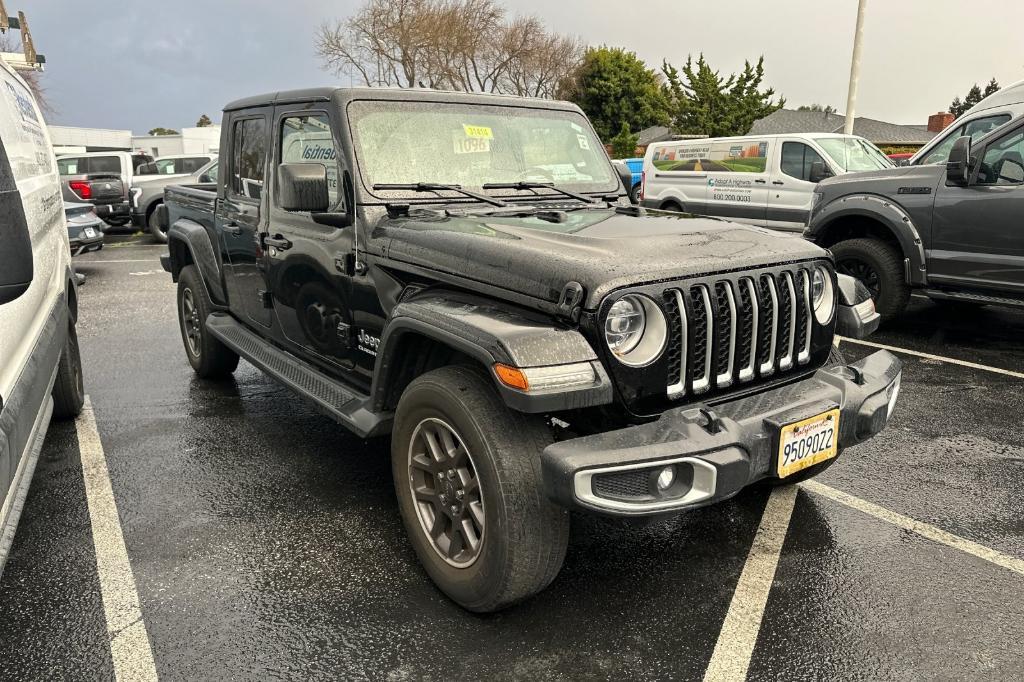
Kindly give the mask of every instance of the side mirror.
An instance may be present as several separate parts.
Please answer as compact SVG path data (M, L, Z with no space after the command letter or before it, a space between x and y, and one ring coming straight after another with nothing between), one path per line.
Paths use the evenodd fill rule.
M204 174L200 175L198 179L198 184L208 184L213 182L209 175L204 173Z
M300 212L326 212L330 204L326 166L318 163L283 163L278 166L277 176L278 203L284 210Z
M813 183L818 183L827 178L833 175L830 169L826 166L824 162L819 160L812 162L808 180Z
M0 192L0 215L6 216L0 223L0 304L4 304L15 300L27 291L33 279L34 270L32 245L27 221L20 194L17 190Z
M626 164L620 161L613 161L613 165L616 170L620 180L627 194L629 194L632 188L633 183L632 180L632 172Z
M955 141L950 151L946 166L946 175L947 183L960 186L968 186L971 167L971 136L962 136Z

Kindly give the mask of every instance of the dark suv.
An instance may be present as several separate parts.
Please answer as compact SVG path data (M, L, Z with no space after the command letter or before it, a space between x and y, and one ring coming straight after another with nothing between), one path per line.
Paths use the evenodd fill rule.
M800 238L708 218L646 211L628 204L627 189L581 110L568 103L500 96L415 90L328 89L275 93L234 102L225 108L218 186L169 186L159 215L169 223L166 267L178 284L178 313L187 359L202 378L228 376L243 357L361 436L391 436L392 471L401 514L420 560L440 588L468 610L492 611L541 590L558 574L566 549L571 509L615 516L650 516L682 511L728 499L753 483L789 484L820 473L846 448L871 438L885 426L895 403L901 374L899 360L883 350L848 366L833 349L834 332L863 337L878 323L870 298L852 279L836 276L828 252Z
M935 301L1024 307L1024 232L1021 222L1024 211L1024 117L1018 117L977 140L965 135L952 144L948 162L940 165L919 165L828 178L818 185L806 237L833 251L838 270L859 279L870 291L883 318L896 318L908 303L912 289L919 289Z

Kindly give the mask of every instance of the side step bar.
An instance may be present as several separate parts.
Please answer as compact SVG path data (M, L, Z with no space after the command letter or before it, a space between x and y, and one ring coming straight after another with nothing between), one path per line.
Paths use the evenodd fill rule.
M1020 308L1024 308L1024 300L1011 298L988 295L974 292L951 291L927 289L922 292L930 298L934 299L965 302L979 304L987 304Z
M393 415L389 413L382 414L373 412L369 409L369 397L358 392L311 367L291 354L278 348L248 329L230 316L219 313L211 313L206 320L206 329L242 357L301 396L309 400L326 413L361 437L384 435L389 431Z

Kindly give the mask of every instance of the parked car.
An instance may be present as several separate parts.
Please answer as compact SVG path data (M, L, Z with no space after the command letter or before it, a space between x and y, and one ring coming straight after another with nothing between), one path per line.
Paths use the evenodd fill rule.
M820 183L815 196L815 207L805 236L834 253L838 270L858 278L869 290L884 318L897 317L907 305L912 289L920 289L933 300L1024 307L1024 270L1021 266L1024 240L1021 218L1024 214L1024 115L973 142L971 136L962 136L953 144L946 165L927 164L834 178Z
M909 162L915 153L901 152L889 154L886 156L892 161L895 166L901 166L910 165Z
M966 112L958 117L953 123L914 154L907 165L944 164L947 160L954 144L961 136L968 136L976 140L1009 121L1014 117L1024 114L1024 80L1021 80L986 97Z
M64 202L64 208L71 255L76 256L86 253L103 249L106 224L97 216L94 205L81 203Z
M728 499L755 482L781 486L808 478L827 468L844 449L878 434L893 411L901 375L900 360L883 350L848 366L833 348L834 332L862 338L879 322L867 293L848 277L836 277L828 252L798 237L717 220L645 211L628 203L629 177L617 176L588 120L576 105L546 100L420 90L322 88L251 97L225 107L217 188L169 185L160 214L169 220L169 252L161 261L177 283L177 308L185 354L199 378L230 376L241 356L362 437L391 435L392 470L402 518L418 557L441 590L467 609L490 612L540 591L557 575L566 551L570 510L638 518L682 511Z
M188 176L138 176L130 189L129 196L131 218L134 225L147 230L158 242L167 243L166 226L159 223L156 219L156 208L163 204L165 187L175 184L199 184L216 183L217 178L218 160L210 161Z
M631 180L629 190L629 196L633 204L640 203L640 193L642 185L643 169L643 160L642 156L637 158L632 158L617 160L616 161L625 164L629 170L631 175Z
M133 180L135 168L151 160L151 156L124 152L92 152L83 154L63 155L57 159L64 201L90 203L96 206L97 214L112 225L123 225L129 222L128 190Z
M4 566L50 419L68 419L80 413L84 399L81 364L75 326L77 315L77 291L61 197L61 185L48 132L31 90L9 65L0 59L0 78L5 98L0 110L0 245L0 574Z
M208 153L206 154L190 154L168 155L162 156L149 163L140 166L137 170L136 175L142 177L146 177L154 175L165 176L180 176L192 174L218 157L216 154Z
M648 147L644 160L644 181L641 204L646 207L728 218L737 222L801 233L806 225L815 186L821 179L850 172L890 168L894 165L877 147L861 137L829 133L809 133L686 140L653 143Z

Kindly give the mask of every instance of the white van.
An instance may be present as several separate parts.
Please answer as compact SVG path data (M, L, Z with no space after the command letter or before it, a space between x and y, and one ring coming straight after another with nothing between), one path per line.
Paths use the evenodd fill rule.
M69 242L57 165L48 134L31 91L11 68L0 59L0 244L0 573L7 558L17 521L51 417L72 418L80 412L84 399L81 364L76 333L77 299L76 280L71 266Z
M1024 112L1024 79L1004 88L983 99L969 110L957 118L954 122L911 157L906 165L919 165L945 163L948 159L950 150L957 139L962 136L970 136L972 142Z
M643 168L642 205L646 207L728 218L737 222L785 230L802 231L805 226L817 182L832 175L893 167L892 162L875 146L861 137L830 133L806 133L701 139L652 143L646 150Z

